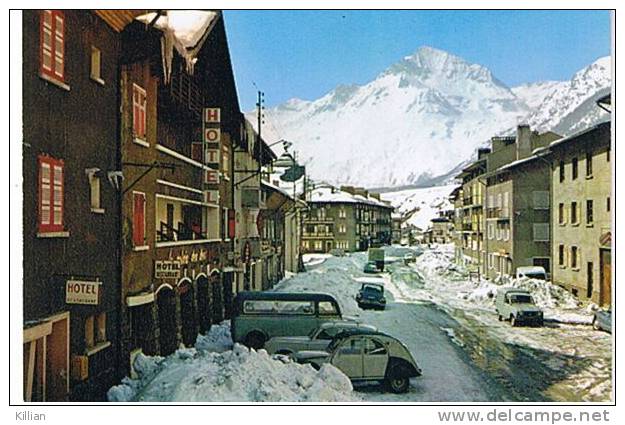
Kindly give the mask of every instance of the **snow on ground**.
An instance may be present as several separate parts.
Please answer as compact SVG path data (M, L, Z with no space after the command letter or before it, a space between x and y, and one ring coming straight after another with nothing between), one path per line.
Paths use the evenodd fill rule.
M485 347L496 345L518 347L527 361L543 368L542 373L549 375L563 375L556 382L540 393L554 400L607 401L611 396L612 335L593 330L589 325L592 320L593 305L584 306L565 290L548 282L537 280L508 278L495 281L471 279L464 268L453 263L453 245L439 245L425 251L411 268L414 273L410 274L406 267L392 271L389 290L398 302L412 303L422 301L433 302L446 311L473 334L468 336L475 339L478 334ZM545 314L546 326L541 328L522 327L511 329L509 323L498 321L494 306L494 300L497 289L510 286L528 289ZM448 333L452 342L460 341L459 336L444 329ZM506 352L507 348L500 348L497 357ZM476 345L474 340L469 346Z
M353 278L364 275L362 271L365 261L365 255L348 255L344 257L336 257L327 255L323 263L323 268L317 268L311 267L318 264L309 263L305 264L310 268L310 272L298 274L288 279L284 279L274 287L273 291L284 292L309 292L326 293L332 295L338 302L344 315L351 316L358 316L361 311L354 298L362 285Z
M283 356L271 356L264 350L255 351L238 344L233 345L230 335L229 322L225 321L219 325L214 325L207 335L198 337L195 348L181 348L168 357L138 355L134 365L138 379L124 378L120 384L111 388L108 393L108 401L119 402L326 402L347 402L360 400L353 392L350 380L332 365L325 365L318 371L307 365L300 365Z
M331 254L319 253L306 253L308 254L303 254L303 262L305 266L315 266L321 264L328 258L332 257L332 255Z
M384 200L389 200L397 212L408 218L406 222L416 226L423 230L427 229L431 225L430 220L438 216L440 211L444 211L453 208L448 198L455 185L446 185L444 186L438 186L422 188L404 190L396 192L388 192L381 195Z

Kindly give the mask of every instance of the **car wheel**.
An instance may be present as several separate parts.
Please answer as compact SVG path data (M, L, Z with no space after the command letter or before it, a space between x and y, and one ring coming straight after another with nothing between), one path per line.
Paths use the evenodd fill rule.
M511 326L516 327L518 324L518 322L515 316L511 314L510 319Z
M245 345L250 348L252 348L256 350L263 348L265 342L265 338L264 335L259 332L251 332L246 336L245 341Z
M289 350L278 350L275 354L283 355L288 356L292 354L293 353Z
M409 377L405 376L397 376L385 379L385 385L387 389L396 394L403 393L407 392L409 385Z

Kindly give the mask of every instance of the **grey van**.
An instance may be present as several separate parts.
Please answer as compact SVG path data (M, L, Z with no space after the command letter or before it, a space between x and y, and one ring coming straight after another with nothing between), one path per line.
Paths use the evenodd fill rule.
M515 288L503 288L498 290L496 298L496 310L500 321L509 319L512 326L516 326L520 324L531 324L541 326L543 325L543 312L535 304L533 299L527 290Z
M308 335L322 324L328 322L343 319L339 305L335 298L328 294L318 293L305 293L257 292L245 291L236 295L234 299L233 315L231 321L231 332L233 341L238 342L255 349L263 348L266 341L271 338L279 336L289 336Z

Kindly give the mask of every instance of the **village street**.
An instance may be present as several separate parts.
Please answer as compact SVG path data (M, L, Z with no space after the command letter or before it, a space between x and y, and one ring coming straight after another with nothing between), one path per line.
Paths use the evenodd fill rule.
M511 328L508 322L498 322L489 294L497 286L489 282L474 283L467 280L460 269L450 263L448 247L413 251L418 255L416 263L407 266L398 260L408 248L386 248L388 264L385 273L378 275L385 280L388 303L385 311L360 310L353 298L361 285L356 279L365 275L362 270L367 254L358 253L340 257L323 255L307 257L307 271L285 279L273 290L293 292L326 292L335 296L345 315L370 324L402 341L409 349L423 371L423 376L412 379L409 392L399 395L386 393L377 385L356 385L353 389L336 370L317 371L266 354L262 349L257 353L237 345L233 351L227 323L214 327L208 335L199 337L194 349L182 349L166 359L141 357L140 379L130 380L108 392L110 401L359 401L414 402L447 401L608 401L610 396L611 348L609 334L593 330L588 324L589 316L585 309L574 307L567 295L545 282L534 290L536 302L545 309L546 326L542 328ZM506 283L517 285L536 285L535 281Z

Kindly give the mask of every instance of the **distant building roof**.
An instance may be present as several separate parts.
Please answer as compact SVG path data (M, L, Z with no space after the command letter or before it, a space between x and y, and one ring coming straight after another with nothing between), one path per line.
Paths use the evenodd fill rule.
M317 187L311 191L309 202L338 203L357 203L377 206L389 209L394 209L391 205L386 203L371 196L355 195L330 186L325 186L321 187Z

